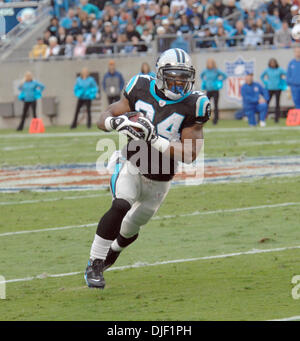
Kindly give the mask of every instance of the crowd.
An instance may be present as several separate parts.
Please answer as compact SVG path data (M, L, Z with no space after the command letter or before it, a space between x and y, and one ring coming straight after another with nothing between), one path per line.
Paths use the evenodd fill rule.
M155 37L158 37L158 48L159 52L172 47L179 47L189 52L190 44L184 37L188 33L196 42L196 47L203 48L243 45L244 46L256 46L266 44L275 45L279 47L289 47L292 43L290 32L293 17L299 13L300 0L275 0L271 1L261 0L172 0L138 0L114 0L110 1L100 0L53 0L53 16L48 27L38 39L30 54L30 58L49 58L53 56L63 56L67 58L82 57L92 54L103 54L141 52L145 52L149 50ZM171 36L177 34L177 39Z

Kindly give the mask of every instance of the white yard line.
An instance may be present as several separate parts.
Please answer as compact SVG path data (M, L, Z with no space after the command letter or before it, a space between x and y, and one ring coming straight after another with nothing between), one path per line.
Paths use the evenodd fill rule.
M36 200L32 200L16 201L12 201L0 202L0 206L5 205L14 205L33 204L47 202L51 202L65 200L75 200L80 199L93 198L107 196L111 196L111 194L109 193L103 193L105 194L100 194L81 196L74 196L58 198L53 198Z
M266 320L270 322L275 321L295 321L300 320L300 315L298 316L293 316L291 317L278 319L268 320Z
M281 251L300 249L300 245L297 246L283 247L279 248L269 249L255 249L247 251L242 252L238 252L226 254L217 255L200 257L195 258L181 259L170 260L158 262L151 263L143 262L139 262L132 265L121 266L117 267L112 267L106 271L127 270L125 269L139 268L157 266L161 265L174 264L189 262L205 260L220 259L245 255L250 255L266 253L277 252L283 252ZM81 274L84 272L82 271L73 272L56 274L50 274L44 273L39 275L22 278L13 279L0 282L0 284L9 283L22 282L31 281L35 279L54 278L70 276Z
M290 203L284 203L269 205L265 205L248 207L229 209L221 210L217 210L202 212L197 211L190 213L174 215L157 216L152 218L152 220L161 220L168 219L185 217L203 215L217 214L228 213L233 213L252 210L272 208L286 207L291 206L296 206L300 205L300 202L292 202ZM99 223L89 223L91 224L76 225L48 228L32 230L16 231L11 232L7 232L0 234L0 237L2 237L22 234L26 234L42 232L47 232L52 231L63 230L75 228L81 228L95 226Z
M32 134L0 134L0 139L28 138L46 138L69 137L74 137L103 136L109 136L109 134L105 132L97 132L81 132L67 133L69 132L61 133L54 133ZM278 127L266 127L262 129L258 127L255 128L247 127L238 128L205 128L204 131L206 133L214 133L223 132L228 133L237 132L235 133L244 132L260 132L264 133L270 131L284 131L286 130L291 131L296 130L300 130L300 126L290 127L284 127L286 126ZM117 134L113 132L112 134Z

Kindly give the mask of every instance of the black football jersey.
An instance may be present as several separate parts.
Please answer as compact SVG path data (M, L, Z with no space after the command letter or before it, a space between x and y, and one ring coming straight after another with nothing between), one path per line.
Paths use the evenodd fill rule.
M196 91L189 93L177 100L170 100L165 97L162 92L157 89L155 83L155 79L146 75L135 75L128 83L124 91L124 96L128 99L131 110L143 113L152 123L155 127L157 134L170 141L181 141L181 133L184 128L192 126L196 124L203 124L209 120L210 114L210 103L208 98L204 93ZM176 163L170 158L166 160L164 155L149 145L147 150L148 156L148 165L146 170L141 168L139 163L135 163L145 177L158 181L170 181L173 177L176 171ZM137 141L131 141L123 152L127 159L131 161L133 156L139 151L132 145ZM167 170L162 166L168 164Z

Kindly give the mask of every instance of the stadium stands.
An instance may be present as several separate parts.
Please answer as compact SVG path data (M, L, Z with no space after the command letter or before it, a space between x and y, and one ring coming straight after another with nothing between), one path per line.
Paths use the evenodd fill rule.
M295 0L275 0L271 1L261 0L199 0L156 0L125 1L119 0L106 1L102 0L75 0L63 1L53 0L53 16L46 31L39 34L44 41L39 40L40 46L33 46L29 58L81 58L98 55L145 53L153 51L153 45L160 52L178 43L178 32L183 33L180 37L180 44L185 45L188 51L195 51L200 48L220 49L238 47L243 49L276 46L290 47L289 30L292 25L291 18L299 12L299 3ZM59 46L54 53L45 53L43 43L51 49L51 45ZM53 43L52 35L57 38L57 42Z

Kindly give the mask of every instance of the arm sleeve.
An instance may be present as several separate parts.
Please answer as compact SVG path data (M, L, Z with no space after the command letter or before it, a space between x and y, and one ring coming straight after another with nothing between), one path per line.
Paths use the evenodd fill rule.
M220 70L219 69L218 77L222 76L221 77L222 79L221 80L223 81L227 79L227 74Z
M40 83L41 82L36 82L36 87L40 88L40 89L42 92L45 88L44 84Z
M107 74L105 74L102 81L102 86L104 90L105 92L106 90L106 82Z
M123 92L124 97L129 101L129 104L132 111L136 110L135 109L136 95L135 95L137 87L137 84L139 79L139 75L135 75L137 76L132 77L127 84Z
M209 100L207 96L205 95L199 95L196 102L194 106L190 107L193 108L193 114L189 115L188 115L183 124L181 130L185 128L190 127L196 124L204 125L210 118L211 112L211 105Z
M281 76L286 76L287 72L283 69L282 68L280 69L281 71L280 77ZM283 77L281 77L281 78L282 78Z
M268 90L264 88L260 85L260 93L264 98L267 102L269 99L269 92Z
M124 79L121 73L119 73L120 83L120 89L121 91L124 87Z
M264 70L261 75L260 78L263 83L266 75L266 70Z

